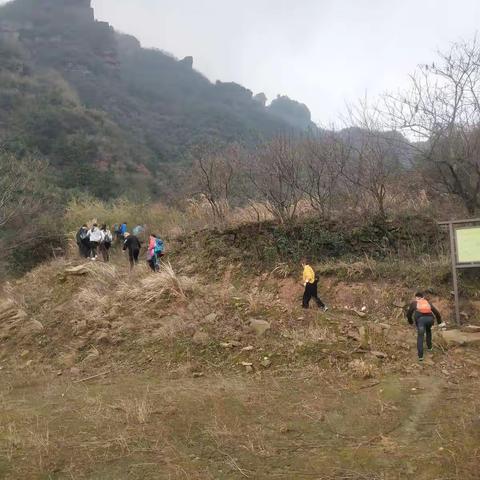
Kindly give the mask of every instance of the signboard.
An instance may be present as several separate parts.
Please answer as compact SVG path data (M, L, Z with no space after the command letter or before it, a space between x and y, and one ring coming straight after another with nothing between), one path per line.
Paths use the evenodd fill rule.
M458 269L480 268L480 217L475 219L455 220L444 222L439 222L439 225L448 226L449 230L452 270L454 296L455 300L455 320L458 326L461 324L459 299L458 278Z
M480 227L472 227L456 228L455 231L456 237L457 263L461 264L470 263L480 263Z

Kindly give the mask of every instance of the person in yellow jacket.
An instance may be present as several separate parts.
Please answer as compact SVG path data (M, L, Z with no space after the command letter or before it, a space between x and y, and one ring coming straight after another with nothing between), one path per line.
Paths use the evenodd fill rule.
M310 301L313 297L319 308L323 309L325 312L329 309L322 301L318 296L318 278L316 278L315 273L313 269L309 264L308 259L302 259L303 275L303 284L305 288L303 297L302 306L304 309L308 309Z

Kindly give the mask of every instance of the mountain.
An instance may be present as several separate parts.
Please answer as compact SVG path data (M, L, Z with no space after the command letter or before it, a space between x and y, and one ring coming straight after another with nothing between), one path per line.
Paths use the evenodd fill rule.
M165 193L171 183L172 172L179 165L188 165L188 153L194 145L236 142L251 146L280 132L298 132L315 128L307 107L285 96L279 97L267 106L264 94L253 95L251 91L236 83L218 81L214 84L193 68L194 60L191 56L180 60L160 50L144 49L136 38L116 32L108 23L95 20L90 0L16 0L0 7L0 141L18 153L27 150L47 158L52 166L57 184L63 188L90 192L102 197L110 197L127 189L158 194Z

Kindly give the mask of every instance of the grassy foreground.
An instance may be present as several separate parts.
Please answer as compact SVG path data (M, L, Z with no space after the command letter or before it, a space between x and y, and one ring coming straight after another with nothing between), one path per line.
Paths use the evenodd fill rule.
M478 406L480 351L473 347L449 347L435 334L435 349L421 366L415 360L415 334L404 321L402 308L418 281L425 282L425 267L404 262L403 267L369 259L354 262L330 261L317 266L324 276L320 290L331 308L325 315L314 309L304 312L298 307L302 289L290 268L282 264L264 273L247 269L241 262L218 259L218 270L204 269L200 260L182 253L172 256L172 263L154 276L142 265L131 275L121 255L110 265L86 264L62 259L40 267L16 282L4 286L0 314L0 478L11 479L372 479L476 479L480 464L480 414ZM444 283L445 263L441 258L429 277L438 296L435 301L448 318L451 310L448 283ZM466 309L475 323L476 302Z

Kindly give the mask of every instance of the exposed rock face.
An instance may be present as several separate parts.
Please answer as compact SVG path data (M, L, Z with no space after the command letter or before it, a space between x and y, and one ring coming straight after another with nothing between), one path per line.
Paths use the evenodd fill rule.
M265 106L267 101L267 97L266 97L265 93L262 92L257 94L252 99L263 106Z
M182 59L179 63L180 63L186 66L191 69L193 68L193 63L194 61L193 56L186 56L186 57Z
M225 82L217 81L215 86L220 93L230 97L236 100L245 101L249 101L252 99L253 93L252 91L234 82Z
M287 96L279 96L274 100L273 100L269 108L271 112L285 120L294 127L305 129L312 126L311 113L307 106L303 104L291 99Z

